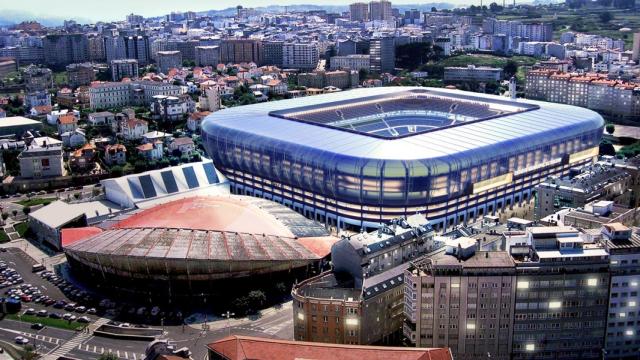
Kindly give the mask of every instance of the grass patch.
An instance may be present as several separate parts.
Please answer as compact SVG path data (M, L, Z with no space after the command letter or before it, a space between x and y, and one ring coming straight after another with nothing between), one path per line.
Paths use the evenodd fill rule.
M515 61L519 65L531 65L535 64L537 60L535 58L527 56L521 56L503 57L494 55L482 54L470 54L466 55L461 55L449 57L438 62L437 64L447 67L454 66L461 66L463 67L469 65L482 66L486 66L502 68L506 65L509 60Z
M68 322L67 320L59 319L55 319L47 317L40 317L33 315L21 315L20 317L16 314L7 314L5 318L8 319L29 323L40 323L48 327L52 327L70 330L81 330L88 325L76 322Z
M57 200L57 198L34 198L32 199L23 200L16 202L16 203L23 206L27 206L32 207L30 206L44 205L46 206L52 202Z
M24 237L25 233L27 232L29 227L27 222L22 222L17 224L16 225L15 223L14 228L21 238Z
M0 230L0 243L6 243L10 241L10 239L4 230Z

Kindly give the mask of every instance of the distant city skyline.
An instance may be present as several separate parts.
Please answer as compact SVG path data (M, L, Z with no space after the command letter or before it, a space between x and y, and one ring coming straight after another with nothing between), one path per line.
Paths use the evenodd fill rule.
M90 1L79 4L75 1L49 0L27 0L23 1L7 3L0 5L0 9L4 12L9 11L20 17L31 16L35 18L48 18L75 19L95 21L107 21L120 20L130 13L134 13L150 17L160 16L175 11L195 11L220 10L239 5L247 7L259 7L275 5L321 5L334 6L347 5L357 1L353 0L291 0L269 1L245 0L221 0L213 2L208 0L189 0L189 6L168 0L142 0L132 1L128 0ZM443 2L459 5L473 3L473 1L463 0L447 0ZM396 5L422 3L417 0L391 1Z

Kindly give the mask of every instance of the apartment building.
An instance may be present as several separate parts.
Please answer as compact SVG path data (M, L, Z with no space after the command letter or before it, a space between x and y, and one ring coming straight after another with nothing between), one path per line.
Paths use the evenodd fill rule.
M261 41L252 39L225 39L221 41L220 48L220 58L222 63L227 64L231 63L236 64L245 62L246 63L252 62L258 64L262 64L262 45Z
M45 142L42 146L38 145L29 146L18 155L18 159L20 166L20 176L25 179L36 179L50 177L58 177L64 175L63 154L61 143L49 144Z
M532 70L526 73L525 84L525 96L529 98L568 104L584 107L600 111L610 116L623 118L640 116L640 89L635 84L619 80L609 80L605 74L590 73L584 74L558 72L551 70Z
M340 56L335 56L330 58L330 66L331 70L342 70L349 69L358 71L363 69L368 71L371 67L369 55L363 55L356 54L352 55Z
M284 43L282 53L283 54L282 63L283 68L293 69L312 70L317 67L319 59L319 49L317 43Z
M467 67L445 67L444 72L444 81L453 82L459 82L463 81L474 82L497 82L502 79L503 69L481 66L468 65Z
M405 323L403 329L404 335L418 347L449 347L455 359L509 359L511 354L513 317L516 280L515 263L506 251L477 251L477 240L466 237L446 241L445 250L413 262L405 272Z
M634 231L630 228L619 223L604 224L602 228L603 241L610 254L609 259L611 291L610 289L606 331L605 350L603 354L606 359L627 360L636 359L640 351L640 313L638 305L640 301L640 236L637 229Z
M361 344L386 343L399 340L402 328L404 296L403 292L404 272L410 260L434 250L439 245L433 240L435 233L423 215L415 215L405 219L397 219L373 232L357 234L340 240L332 248L333 271L326 272L295 285L292 291L293 300L294 338L301 341L326 342L344 344Z
M360 22L364 22L369 21L369 7L367 3L360 2L354 3L349 5L349 13L351 21Z
M133 82L118 82L94 83L89 90L90 106L91 109L107 109L117 107L136 105L137 106L144 106L148 105L153 101L153 97L158 95L173 96L177 96L181 94L181 87L166 83L147 81L135 81Z
M395 68L395 41L393 37L377 37L370 40L370 70L376 73L393 72Z
M139 77L139 65L138 60L134 59L119 59L117 60L112 60L110 64L110 68L112 76L112 81L116 82L121 80L124 78L128 78L135 79Z
M219 46L195 46L195 60L196 66L217 66L220 62L220 50Z
M178 68L178 69L182 68L182 59L183 61L182 55L180 51L159 51L157 54L157 61L158 69L161 73L166 74L173 68Z
M391 3L390 1L382 0L377 0L369 2L369 20L373 21L378 20L385 21L393 19L393 15Z
M89 85L91 82L95 80L95 74L92 63L81 63L79 64L73 64L67 65L66 70L68 78L69 85L75 88L76 87Z

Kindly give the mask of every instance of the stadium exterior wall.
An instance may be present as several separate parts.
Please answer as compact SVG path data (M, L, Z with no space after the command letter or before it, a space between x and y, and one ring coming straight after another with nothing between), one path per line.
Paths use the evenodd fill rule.
M399 216L424 213L438 231L531 198L533 187L551 175L564 175L573 167L590 163L596 158L604 124L602 117L590 110L564 105L525 101L540 106L539 110L436 131L403 139L377 139L362 135L269 116L269 112L290 107L334 101L396 91L392 88L354 90L336 94L232 108L210 115L203 124L203 138L205 146L215 165L231 181L231 190L236 193L266 198L282 203L311 218L341 228L344 224L375 228L381 223ZM497 100L491 96L475 94L480 99Z

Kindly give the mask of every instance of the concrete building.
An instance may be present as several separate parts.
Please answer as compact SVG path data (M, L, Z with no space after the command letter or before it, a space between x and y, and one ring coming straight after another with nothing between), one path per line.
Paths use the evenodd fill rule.
M23 77L25 84L26 91L28 92L45 91L51 89L53 86L53 75L51 70L47 68L44 68L32 65L23 70Z
M395 68L395 43L393 37L375 37L370 40L370 70L375 73L393 72Z
M317 43L284 43L282 52L283 54L282 64L283 68L292 69L311 70L316 69L319 59L319 51Z
M180 51L161 51L157 53L157 58L158 68L161 73L166 74L168 73L170 69L177 68L179 69L182 68L182 55Z
M195 104L190 96L186 95L177 97L176 96L156 95L150 105L151 116L155 119L165 121L178 121L184 119L189 114L195 112Z
M138 60L134 59L118 59L110 61L110 68L112 76L112 81L117 82L125 78L137 79L139 76L139 65Z
M605 345L603 356L607 359L628 360L636 358L640 352L640 312L638 312L640 281L640 236L637 229L633 230L619 223L605 224L602 228L603 241L609 252L609 265L611 274Z
M0 137L9 137L7 136L21 137L26 131L41 130L43 126L42 122L35 120L30 119L20 116L13 116L11 117L5 117L1 118L0 123Z
M88 45L89 61L96 62L104 62L106 59L104 37L100 35L96 34L91 34L87 36Z
M608 271L609 255L604 247L598 244L588 242L576 229L569 227L535 227L527 229L525 241L510 248L510 252L516 264L516 295L512 335L513 339L511 359L532 359L536 358L563 359L601 359L604 345L610 279Z
M392 20L393 17L392 14L391 2L384 0L377 0L369 2L369 20L373 21L378 20L385 21Z
M469 65L466 67L445 67L444 72L444 81L455 82L461 82L465 81L474 82L497 82L501 80L503 71L501 68L484 67L484 66L477 67L473 65Z
M135 81L131 82L116 82L94 83L89 90L90 106L91 109L106 109L125 106L147 106L153 101L153 97L157 95L173 96L177 96L181 95L182 91L180 87L172 84L166 83L147 81Z
M367 3L360 2L354 3L349 5L349 13L351 21L360 22L364 22L369 21L369 6Z
M263 55L263 63L266 65L273 65L279 67L283 67L283 51L284 41L262 41Z
M330 64L331 70L342 70L349 69L358 71L363 69L368 71L371 68L370 57L369 55L357 55L337 56L331 57Z
M203 111L209 111L211 112L219 110L221 107L220 89L216 82L206 82L201 84L201 95L199 98L199 109Z
M66 66L66 70L68 78L69 85L75 88L81 86L85 86L91 84L91 82L95 80L95 72L91 63L82 63L78 64L71 64Z
M403 319L403 281L404 271L411 259L434 250L438 245L433 239L435 232L423 215L414 215L406 219L397 219L373 232L356 234L335 243L331 248L333 270L319 275L295 285L292 292L293 297L294 339L301 341L326 342L341 344L363 344L384 343L399 340Z
M44 143L43 146L33 145L28 147L19 154L18 158L20 166L20 176L25 179L35 179L51 177L58 177L64 175L63 156L63 152L61 143L49 144Z
M418 347L433 347L438 346L449 347L455 359L510 359L512 340L512 329L516 280L515 263L506 251L476 251L477 243L475 239L463 237L453 240L448 240L445 250L413 262L405 272L405 299L404 310L406 319L403 331L406 337Z
M297 78L299 86L303 86L309 88L317 88L334 87L340 89L345 89L358 86L359 80L359 75L357 71L346 71L339 70L335 71L317 71L309 73L304 73L298 74Z
M89 52L87 36L84 34L48 34L43 39L43 46L46 64L56 67L63 67L69 64L76 63L82 63L89 60Z
M18 68L16 60L12 58L0 58L0 79L3 79L10 74L17 72Z
M250 39L223 39L220 45L220 58L222 63L227 64L231 63L236 64L244 62L248 63L251 62L258 64L262 64L262 46L261 41Z
M196 66L217 66L220 62L220 50L219 46L195 46L195 60Z
M632 177L628 173L621 169L596 164L581 168L579 173L575 173L571 176L564 178L552 177L536 186L536 192L534 216L538 220L555 213L563 208L582 208L587 204L596 200L612 200L618 204L627 205L631 202L631 187ZM582 154L586 156L597 156L593 154Z
M638 32L633 34L632 56L632 60L638 62L640 59L640 32Z

